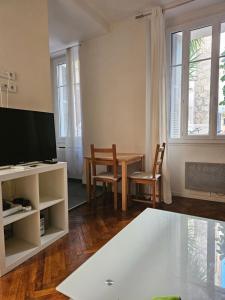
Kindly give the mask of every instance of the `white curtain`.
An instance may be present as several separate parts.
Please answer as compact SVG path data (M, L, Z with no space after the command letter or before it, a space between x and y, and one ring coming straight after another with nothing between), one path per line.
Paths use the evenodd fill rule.
M68 174L69 178L75 178L80 179L82 178L83 164L83 156L82 133L82 122L81 99L80 86L79 47L75 46L67 49L66 53L67 63L67 86L68 108L68 136L66 137L65 160L68 164Z
M166 89L166 52L165 29L164 17L161 7L153 8L150 20L147 20L147 43L146 47L147 53L147 59L146 66L147 64L146 75L147 80L146 89L146 170L151 170L155 154L156 144L159 143L166 142L166 151L163 164L163 202L170 204L172 201L170 183L170 179L167 161L168 160L167 125L167 112Z

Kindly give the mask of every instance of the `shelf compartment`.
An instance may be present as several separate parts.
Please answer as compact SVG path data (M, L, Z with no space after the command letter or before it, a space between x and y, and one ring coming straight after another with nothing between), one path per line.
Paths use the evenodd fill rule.
M56 241L56 240L64 235L65 231L54 227L49 227L46 231L44 236L41 237L41 245L44 246L48 244L50 244L54 241Z
M29 257L40 244L39 223L39 212L35 212L27 217L21 219L14 222L9 225L12 229L12 236L5 240L5 245L6 267L18 264Z
M27 176L2 182L2 197L3 199L11 201L16 198L24 198L30 201L33 209L38 209L38 201L39 197L38 188L38 176L36 175L29 175L31 176Z
M61 201L61 202L49 207L41 212L44 215L45 219L45 233L41 238L41 245L46 245L44 244L50 243L55 240L64 233L65 233L66 225L65 203L65 201Z
M3 225L5 226L12 223L24 218L25 218L33 214L39 212L36 210L32 210L30 211L20 211L16 213L9 216L3 218Z
M5 260L6 268L15 264L18 265L16 264L20 263L20 260L24 260L24 258L29 258L32 253L37 249L38 249L37 245L32 244L28 242L18 238L10 238L10 239L6 241L5 245L6 249L6 256Z
M23 170L7 170L1 171L0 178L0 205L3 210L3 199L10 201L16 198L24 198L31 201L32 211L18 211L11 215L3 217L4 214L2 209L0 224L1 223L0 229L0 276L2 276L10 271L56 241L64 236L68 232L67 185L67 172L66 163L59 163L55 165L41 165L36 168L26 168ZM42 215L47 209L48 213L48 224L45 228L44 236L40 236L43 232L43 222Z
M50 196L42 196L40 199L40 210L44 210L45 209L61 202L65 200L62 198L57 199L53 198Z
M57 169L57 170L45 172L39 174L39 198L40 204L45 201L46 197L47 199L49 198L53 200L56 199L64 199L65 193L65 184L64 186L65 178L65 174L63 169Z

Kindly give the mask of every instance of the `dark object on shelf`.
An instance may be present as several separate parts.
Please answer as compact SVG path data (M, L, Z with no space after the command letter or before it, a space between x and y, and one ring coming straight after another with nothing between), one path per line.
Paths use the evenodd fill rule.
M55 164L59 161L57 159L53 159L51 160L44 160L43 163L46 164Z
M3 217L6 217L18 212L22 210L23 210L23 209L22 205L16 204L15 205L12 201L4 200L3 201L3 211L2 213Z
M24 207L31 206L31 204L30 200L23 198L15 198L13 201L14 204L19 204L23 206Z
M11 207L10 203L5 200L3 200L3 211L10 209Z
M48 230L49 226L49 216L50 218L49 213L49 209L48 208L41 211L43 212L40 214L42 214L44 218L44 222L45 230Z
M45 234L45 218L44 214L41 213L40 216L40 236L46 235Z
M13 228L12 224L7 224L9 225L4 226L4 239L7 240L13 237Z

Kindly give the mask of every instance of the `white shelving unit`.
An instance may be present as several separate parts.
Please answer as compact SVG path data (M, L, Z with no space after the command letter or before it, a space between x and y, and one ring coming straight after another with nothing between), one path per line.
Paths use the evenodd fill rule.
M68 233L68 202L67 179L67 164L61 162L53 165L39 164L35 167L27 166L22 169L10 169L0 170L0 251L0 276L5 274L37 253ZM25 212L21 211L7 217L3 217L2 204L3 199L11 200L18 197L26 198L30 200L32 205L32 210ZM42 213L47 213L48 217L48 225L43 236L40 235L40 217ZM7 238L5 230L10 225L11 236Z
M57 199L53 199L50 197L43 197L40 203L40 210L43 210L49 207L51 207L51 206L61 202L65 200L62 198Z

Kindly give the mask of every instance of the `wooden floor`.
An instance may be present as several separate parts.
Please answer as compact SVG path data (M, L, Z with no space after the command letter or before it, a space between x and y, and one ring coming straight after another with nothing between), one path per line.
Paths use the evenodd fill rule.
M143 210L145 206L136 204L130 208L125 217L121 212L114 213L111 205L100 205L95 214L89 208L86 204L70 212L70 233L65 237L39 254L0 279L0 300L46 299L55 300L68 299L56 292L55 287L65 278L85 261ZM225 204L200 200L175 198L172 205L163 205L160 209L216 219L225 221Z

